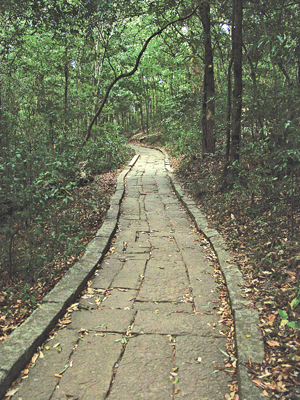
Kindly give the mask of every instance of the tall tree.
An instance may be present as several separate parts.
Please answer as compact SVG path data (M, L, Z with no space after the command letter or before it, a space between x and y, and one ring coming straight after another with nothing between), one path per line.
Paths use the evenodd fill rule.
M231 143L232 145L231 152L232 162L239 161L240 153L241 129L242 103L243 84L242 79L242 34L243 12L243 0L233 0L233 13L232 36L232 46L233 64L234 78L233 99L232 130L232 139Z
M204 73L203 92L202 115L202 153L215 153L215 86L214 77L213 52L211 38L210 6L208 1L200 2L200 16L204 31L205 63Z

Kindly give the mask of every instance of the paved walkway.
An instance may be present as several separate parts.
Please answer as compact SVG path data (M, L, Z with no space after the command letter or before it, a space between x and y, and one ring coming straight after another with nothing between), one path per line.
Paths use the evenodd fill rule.
M126 193L122 205L118 231L114 242L88 288L71 315L71 323L61 330L45 345L40 357L12 399L33 400L138 400L142 399L161 400L173 399L202 400L222 400L229 391L230 376L215 367L224 365L224 356L220 350L225 350L226 337L221 332L223 328L215 314L218 303L214 271L200 237L195 231L183 208L172 192L164 167L164 157L159 151L138 147L141 156L127 177Z

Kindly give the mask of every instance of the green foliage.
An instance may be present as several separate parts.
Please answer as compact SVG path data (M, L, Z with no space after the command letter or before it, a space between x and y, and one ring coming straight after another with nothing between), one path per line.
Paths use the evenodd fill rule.
M162 126L165 137L168 137L168 141L171 142L175 149L180 154L184 154L199 153L201 150L199 132L200 113L199 108L195 106L199 101L198 95L189 91L183 91L183 92L173 97L167 98L165 104L164 113L165 117L162 122Z
M162 134L162 142L185 155L182 170L195 164L206 179L198 179L193 188L201 196L211 189L224 191L228 198L220 207L220 212L226 214L230 206L230 199L243 198L246 212L255 216L259 235L264 231L265 222L257 210L262 201L269 201L274 214L282 212L282 202L290 204L290 214L283 216L294 232L294 208L299 206L299 191L298 186L300 162L299 123L299 74L300 46L298 30L299 14L296 4L273 1L268 10L262 2L245 3L243 60L244 84L240 163L229 167L226 176L215 176L201 160L201 123L204 69L204 37L202 25L197 14L191 19L170 27L149 44L136 74L129 79L118 82L96 123L90 140L82 147L88 126L100 104L108 86L117 75L131 70L144 43L154 31L179 15L185 15L192 7L193 3L163 2L131 2L59 0L47 1L30 0L29 2L3 1L0 8L0 227L3 240L2 265L12 273L17 268L35 279L44 263L54 259L58 251L53 248L59 237L61 255L70 254L83 234L66 210L76 200L72 189L92 181L94 175L118 168L124 161L127 152L123 135L129 136L140 129L150 142ZM214 51L217 153L212 160L217 163L224 155L227 121L227 99L228 65L231 54L231 42L227 27L231 25L231 6L225 2L211 5L212 39ZM262 262L266 267L272 263L270 257L264 256ZM21 236L26 244L23 250L17 247ZM40 252L46 239L52 244Z
M278 313L282 320L281 321L281 326L285 326L286 325L293 329L300 329L300 321L290 321L287 312L281 309L278 309ZM296 307L299 303L299 298L296 298L292 301L291 306L292 309Z
M87 173L93 175L114 170L120 167L124 162L126 158L127 152L125 145L125 138L117 133L108 133L113 131L113 126L106 125L106 132L103 132L103 129L95 127L95 140L91 140L83 149L80 158L82 161L86 160ZM98 132L102 132L99 135Z

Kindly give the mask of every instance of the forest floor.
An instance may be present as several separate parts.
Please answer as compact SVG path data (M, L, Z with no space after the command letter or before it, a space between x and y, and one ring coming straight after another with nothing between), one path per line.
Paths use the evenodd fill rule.
M73 201L68 202L62 213L68 213L76 216L76 223L84 233L80 240L80 245L82 249L78 254L59 258L55 261L46 263L41 272L38 279L34 281L26 279L26 276L22 270L18 273L11 273L6 269L2 270L0 276L0 342L5 340L8 335L28 317L46 295L82 255L85 247L100 228L105 218L106 212L109 206L110 197L114 194L118 175L122 169L116 171L107 173L94 177L94 181L85 186L76 188L72 190ZM21 238L17 245L22 246ZM57 215L58 220L61 216ZM58 247L57 252L61 251ZM42 245L47 246L45 242Z
M220 178L223 168L222 160L217 159L204 161L196 158L188 162L182 157L170 157L170 163L183 187L194 199L206 216L209 223L221 233L225 239L236 263L240 268L247 282L244 289L245 296L259 312L262 332L264 337L266 355L264 365L253 365L249 359L249 367L253 380L264 392L266 398L274 399L295 400L300 399L300 329L294 329L286 324L299 323L300 293L300 244L299 240L300 212L299 204L293 204L293 233L291 229L291 204L289 200L280 195L276 198L252 197L247 198L238 190L227 192L220 189ZM0 342L4 340L9 334L29 316L43 298L81 255L81 253L55 265L51 264L43 270L43 276L35 282L30 284L21 276L11 276L7 273L0 273ZM89 185L75 189L72 195L75 199L69 203L70 210L76 210L81 223L89 233L81 239L84 246L88 243L100 227L104 219L110 196L114 193L117 176L121 170L99 176ZM82 198L89 198L94 195L96 189L100 194L102 206L97 208L97 212L83 206Z
M300 399L300 283L300 243L299 238L300 216L300 204L292 204L292 200L284 195L283 191L277 196L271 193L269 197L247 197L242 191L242 186L228 192L222 188L222 178L224 167L222 159L203 160L200 156L186 161L184 157L170 158L170 164L175 170L177 178L205 214L209 224L220 232L225 239L236 263L242 272L246 281L243 294L259 312L260 322L264 340L266 357L263 365L253 365L250 359L248 366L254 382L262 389L265 396L274 399L295 400ZM278 186L284 186L279 181Z

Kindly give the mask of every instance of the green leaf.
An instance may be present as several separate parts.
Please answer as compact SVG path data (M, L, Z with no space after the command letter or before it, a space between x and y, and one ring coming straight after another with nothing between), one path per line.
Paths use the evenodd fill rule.
M278 309L278 313L280 317L284 320L287 320L288 319L288 315L284 310Z
M293 321L288 321L287 324L288 326L294 329L300 329L300 322L298 321L299 322Z

